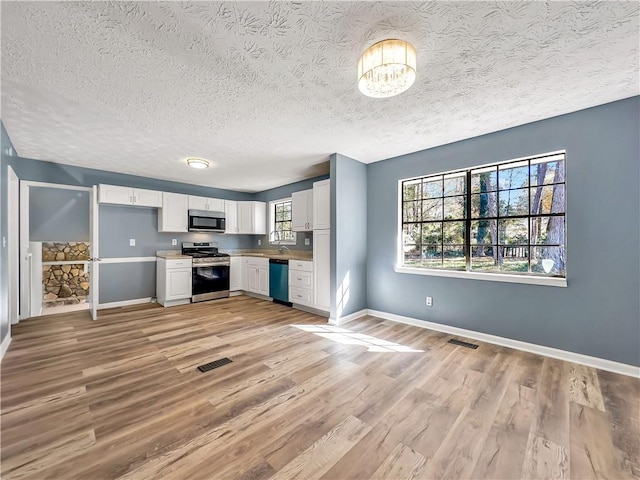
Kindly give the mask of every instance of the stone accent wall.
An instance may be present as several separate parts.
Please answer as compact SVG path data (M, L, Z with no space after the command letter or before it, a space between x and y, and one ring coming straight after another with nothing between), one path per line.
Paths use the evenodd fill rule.
M65 261L86 261L89 257L89 242L71 242L67 243L47 242L42 242L42 262Z
M57 264L52 265L43 265L43 307L78 304L86 302L89 291L89 276L83 264ZM89 242L71 242L67 243L43 242L42 247L42 262L69 261L76 261L89 260Z

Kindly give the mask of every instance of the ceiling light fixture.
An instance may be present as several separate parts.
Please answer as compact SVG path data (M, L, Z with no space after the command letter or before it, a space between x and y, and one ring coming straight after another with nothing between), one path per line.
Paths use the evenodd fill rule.
M202 158L196 157L190 157L185 160L190 167L198 169L203 169L208 168L210 164L208 160Z
M365 50L358 62L358 88L366 96L377 98L385 98L395 96L409 89L414 83L416 76L416 52L414 47L406 41L395 39L388 39L376 43Z

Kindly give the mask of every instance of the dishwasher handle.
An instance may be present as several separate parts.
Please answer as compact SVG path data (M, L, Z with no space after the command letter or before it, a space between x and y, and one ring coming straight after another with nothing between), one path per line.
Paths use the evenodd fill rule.
M279 264L288 265L289 261L288 259L278 259L270 258L269 261L270 264Z

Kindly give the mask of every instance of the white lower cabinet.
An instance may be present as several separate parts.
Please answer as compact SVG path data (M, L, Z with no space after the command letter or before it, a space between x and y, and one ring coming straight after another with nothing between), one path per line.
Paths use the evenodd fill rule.
M289 262L289 301L296 304L312 307L314 306L314 300L313 261L294 260Z
M190 303L192 294L192 263L191 259L173 259L157 258L157 302L166 307Z
M262 257L247 257L247 286L246 290L250 292L266 296L269 296L269 259Z
M243 289L243 257L230 257L230 291L237 291Z
M329 312L331 304L330 299L330 230L314 230L313 249L314 287L315 296L314 299L314 308L324 311Z

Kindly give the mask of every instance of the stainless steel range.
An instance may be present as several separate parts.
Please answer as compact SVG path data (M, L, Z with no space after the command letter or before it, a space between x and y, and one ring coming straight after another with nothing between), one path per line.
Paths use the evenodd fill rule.
M224 298L229 296L230 276L230 255L218 252L218 248L213 246L208 242L182 242L182 254L192 256L192 302L196 302L215 299Z

